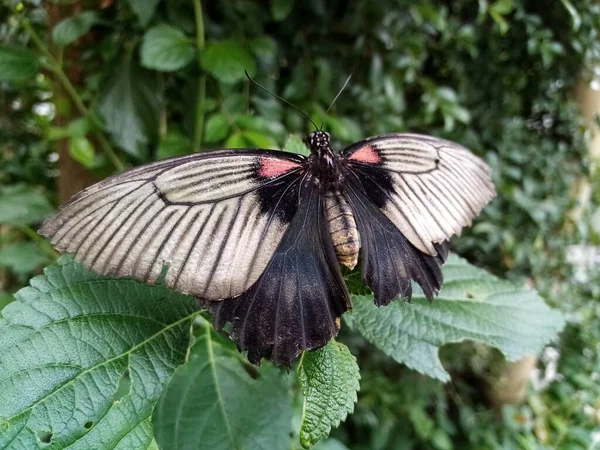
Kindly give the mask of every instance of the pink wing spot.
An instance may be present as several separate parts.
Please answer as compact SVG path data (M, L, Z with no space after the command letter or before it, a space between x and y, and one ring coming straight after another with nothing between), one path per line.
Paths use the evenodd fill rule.
M366 145L353 153L348 159L351 160L357 161L362 163L366 163L377 164L381 162L381 157L373 147L372 145Z
M259 160L259 172L258 172L261 177L273 177L281 175L291 170L301 167L301 165L297 163L288 160L276 158L262 157Z

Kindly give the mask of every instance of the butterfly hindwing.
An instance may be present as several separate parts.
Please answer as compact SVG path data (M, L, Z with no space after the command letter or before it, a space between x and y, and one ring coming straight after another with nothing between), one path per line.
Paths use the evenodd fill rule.
M251 362L258 363L262 357L288 365L301 351L317 348L327 343L338 331L340 324L340 315L349 308L349 299L325 219L323 197L317 184L307 179L302 188L297 212L262 275L250 289L239 297L218 302L202 302L212 311L215 325L219 330L227 321L232 323L231 336L241 350L248 350L248 357Z
M361 269L365 283L372 289L375 295L375 303L379 306L386 305L399 295L405 298L410 298L412 294L411 280L416 281L422 288L426 296L431 299L441 287L443 281L440 265L443 261L439 258L425 254L412 245L383 212L379 210L360 185L350 180L346 186L345 193L354 215L361 239L361 252L362 265ZM444 245L438 247L440 254L446 254Z
M54 246L60 251L74 254L75 260L99 273L115 276L130 276L152 284L159 277L164 263L169 266L164 284L179 291L211 299L230 298L247 290L261 274L274 252L297 209L299 185L305 173L304 158L290 153L263 150L227 151L189 155L143 166L100 182L81 192L61 208L58 215L45 222L40 232L51 239Z

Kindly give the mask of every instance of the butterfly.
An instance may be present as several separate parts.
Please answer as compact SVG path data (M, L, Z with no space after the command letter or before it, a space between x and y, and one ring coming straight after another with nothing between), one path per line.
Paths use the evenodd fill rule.
M310 156L272 150L244 149L198 153L151 163L101 181L75 195L55 216L44 223L40 231L59 251L73 254L76 261L99 273L119 277L131 277L151 285L160 279L166 286L198 298L201 304L212 312L217 330L231 323L231 337L256 365L263 357L288 366L303 351L321 347L338 333L341 315L352 306L339 264L352 269L359 263L364 283L373 291L375 303L380 307L399 297L411 298L411 279L420 285L427 298L433 298L442 285L441 267L447 256L446 241L459 234L495 195L488 165L465 148L447 140L416 134L386 134L362 140L337 153L333 151L329 133L318 130L309 135ZM162 274L163 265L169 266L166 275Z

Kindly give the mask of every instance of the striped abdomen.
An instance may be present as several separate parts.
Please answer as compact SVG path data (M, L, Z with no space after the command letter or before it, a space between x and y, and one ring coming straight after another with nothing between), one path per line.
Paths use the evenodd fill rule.
M325 208L328 227L335 249L338 261L350 269L353 269L357 263L360 246L360 240L358 230L350 207L343 196L338 192L331 191L326 194L325 201Z

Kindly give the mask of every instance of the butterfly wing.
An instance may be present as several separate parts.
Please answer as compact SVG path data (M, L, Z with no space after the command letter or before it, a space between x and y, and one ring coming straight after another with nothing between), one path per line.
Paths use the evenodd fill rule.
M305 160L302 156L281 152L264 150L226 151L190 155L149 164L105 180L82 191L62 207L58 215L45 222L40 231L60 251L74 254L74 259L97 272L119 277L130 276L148 283L156 282L164 264L169 266L164 283L169 287L211 300L233 297L247 290L258 278L267 265L296 212L300 184L305 172Z
M435 245L445 242L454 235L460 235L462 228L471 224L472 220L496 194L490 178L490 169L482 160L460 145L446 140L415 134L388 134L367 139L345 149L342 154L344 167L352 173L362 186L369 197L398 228L415 247L424 253L435 256L437 252Z
M287 365L302 351L317 348L326 344L338 332L340 317L350 304L348 295L325 219L323 197L317 184L308 178L303 185L298 210L262 275L249 290L237 298L219 302L203 302L212 312L216 328L221 329L227 321L233 324L231 335L240 350L248 350L248 357L251 362L258 363L262 356Z
M464 147L446 140L415 134L391 134L370 138L350 146L342 152L342 169L345 180L345 193L356 217L363 252L362 273L366 283L374 290L377 304L386 304L399 294L408 298L411 294L410 279L415 280L430 299L442 285L440 266L447 257L446 243L449 238L460 233L495 195L488 166Z
M446 252L445 245L436 245L439 252L438 256L431 256L420 251L413 245L407 239L391 221L369 198L361 185L354 181L348 180L345 193L354 216L361 239L361 250L362 272L364 281L375 292L375 303L379 306L385 305L400 295L405 298L410 298L412 294L411 279L416 281L421 287L428 298L432 298L440 289L443 281L440 265L445 259Z

